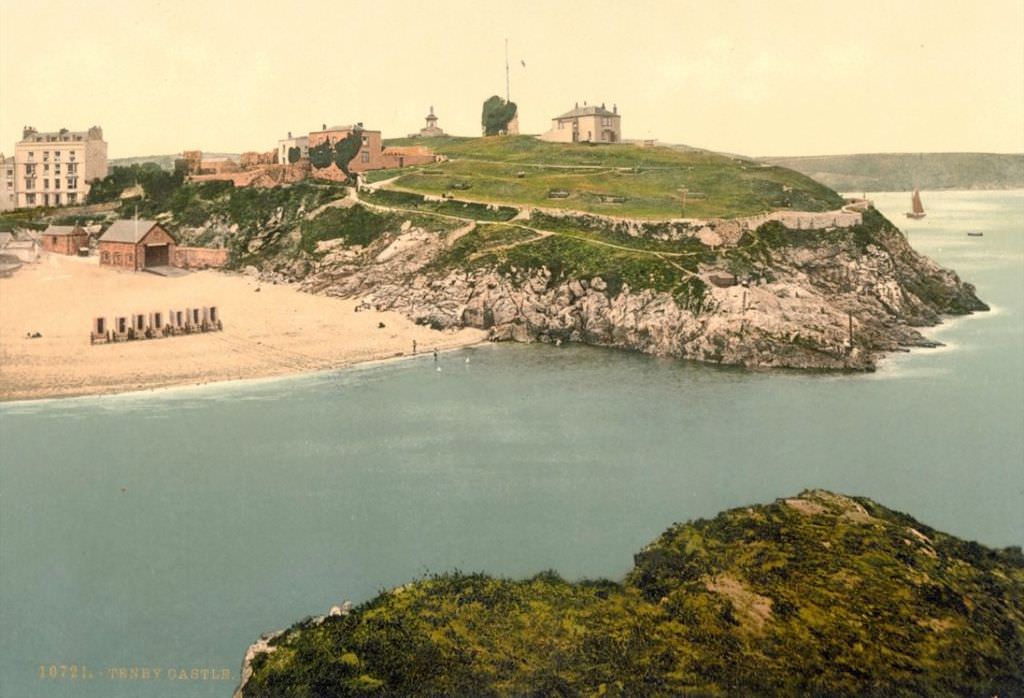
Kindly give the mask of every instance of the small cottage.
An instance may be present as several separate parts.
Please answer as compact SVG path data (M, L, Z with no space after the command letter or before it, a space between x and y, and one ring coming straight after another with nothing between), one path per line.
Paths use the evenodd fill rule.
M55 253L67 255L78 255L80 248L88 248L89 235L83 228L77 225L71 226L63 226L51 225L42 233L42 246L45 251Z

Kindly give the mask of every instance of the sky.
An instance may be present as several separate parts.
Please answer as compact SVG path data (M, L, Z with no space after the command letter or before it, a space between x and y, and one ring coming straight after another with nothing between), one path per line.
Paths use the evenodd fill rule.
M10 153L25 124L41 130L103 128L111 157L177 153L187 149L232 152L271 150L284 135L359 121L391 138L420 129L432 104L443 129L457 135L479 135L482 101L505 90L505 39L509 42L512 100L518 103L522 133L547 131L552 117L584 102L619 106L624 138L654 139L747 155L808 155L865 152L1024 152L1024 3L1020 0L865 0L854 4L827 0L643 0L632 2L593 0L588 3L380 0L366 2L251 0L0 0L0 151Z

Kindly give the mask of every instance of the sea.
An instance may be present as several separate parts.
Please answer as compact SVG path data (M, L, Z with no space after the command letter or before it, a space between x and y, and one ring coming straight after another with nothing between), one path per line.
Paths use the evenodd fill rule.
M13 698L230 696L246 647L262 634L429 574L457 570L520 577L551 569L570 579L624 576L638 551L672 524L818 487L868 497L954 535L998 547L1024 544L1024 192L923 192L927 218L907 221L908 193L868 194L919 250L973 283L992 311L953 319L925 332L943 346L890 355L874 373L841 375L737 370L580 346L490 345L392 363L298 377L98 397L0 404L0 695Z

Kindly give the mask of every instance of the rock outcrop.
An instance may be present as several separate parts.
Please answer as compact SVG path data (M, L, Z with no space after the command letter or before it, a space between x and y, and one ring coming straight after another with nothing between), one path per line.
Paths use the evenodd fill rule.
M1019 696L1024 689L1024 558L1019 547L997 550L957 538L868 500L814 489L774 503L733 509L708 519L674 525L634 556L634 567L623 581L592 580L571 584L550 571L524 580L496 579L483 574L437 574L385 592L344 614L306 620L249 648L238 698L287 695L453 695L950 696Z
M987 310L970 285L914 251L896 228L871 209L866 224L849 229L792 230L762 226L758 237L747 231L730 246L715 248L696 273L704 297L683 299L653 288L611 287L601 275L579 278L541 268L524 269L446 264L445 253L452 239L407 224L364 249L330 245L313 269L290 275L308 291L346 297L365 297L375 308L401 311L417 321L437 327L471 326L488 330L495 341L578 342L727 365L812 369L871 370L880 354L916 346L935 346L917 328L939 323L943 315Z

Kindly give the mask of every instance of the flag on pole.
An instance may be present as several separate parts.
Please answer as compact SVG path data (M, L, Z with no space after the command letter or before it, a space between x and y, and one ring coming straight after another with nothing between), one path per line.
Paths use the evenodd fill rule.
M525 69L526 65L525 60L523 60L521 59L522 68L523 66Z

